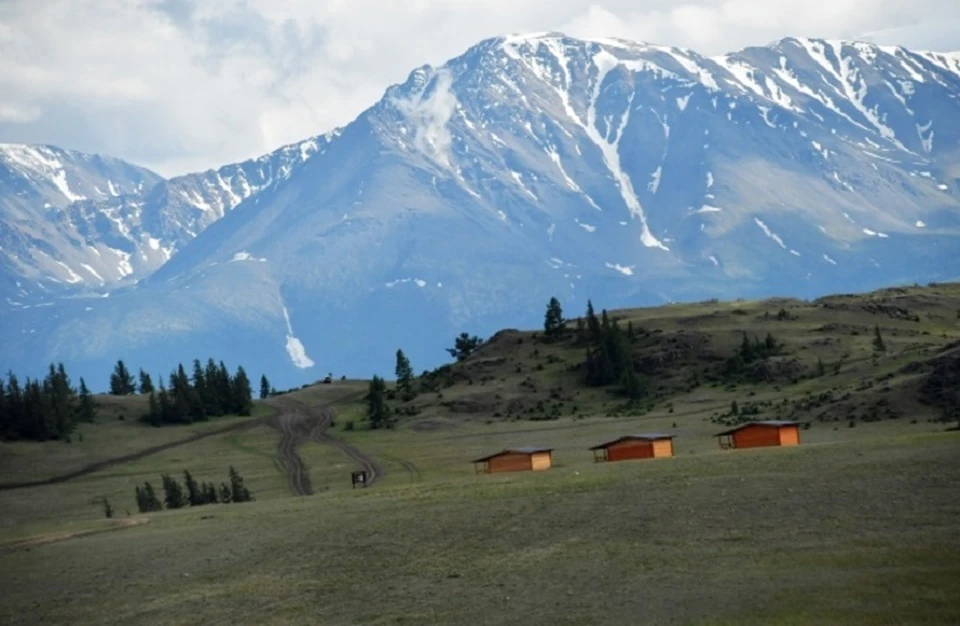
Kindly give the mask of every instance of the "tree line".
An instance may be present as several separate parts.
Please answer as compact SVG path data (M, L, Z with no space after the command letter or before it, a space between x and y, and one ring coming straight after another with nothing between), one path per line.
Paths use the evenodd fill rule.
M148 409L141 417L142 421L157 426L168 424L187 424L229 414L250 415L252 410L252 391L251 384L242 366L238 366L235 374L231 375L223 361L217 363L210 357L205 366L197 359L193 361L192 373L188 375L183 365L179 364L171 373L166 384L161 378L156 389L148 373L140 371L140 393L149 394ZM133 386L133 378L120 360L116 366L110 383L113 391L113 379L117 380L117 389L126 391Z
M21 383L15 374L9 372L5 381L0 376L0 439L44 441L68 438L78 422L93 422L97 409L93 397L82 377L79 382L79 388L74 388L62 363L56 365L50 364L48 373L43 380L27 378Z
M246 502L254 499L244 484L243 479L234 467L229 467L229 484L222 481L218 488L214 483L199 482L185 469L183 486L168 474L161 474L161 484L163 492L163 499L161 499L149 481L142 486L135 486L135 497L139 512L144 513L170 509L177 509L189 506L200 506L209 504Z

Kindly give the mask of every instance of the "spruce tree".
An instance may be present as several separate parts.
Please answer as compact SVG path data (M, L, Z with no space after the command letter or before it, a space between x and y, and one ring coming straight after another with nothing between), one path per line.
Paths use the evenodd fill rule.
M161 478L164 491L164 500L167 509L175 509L182 508L186 503L181 485L174 479L167 474L163 474Z
M398 349L396 353L396 361L395 372L397 383L397 387L403 394L405 400L413 398L413 385L412 385L414 373L409 360L405 355L402 350Z
M601 325L595 313L592 301L588 300L586 315L586 322L590 340L594 342L599 342L601 337Z
M134 393L136 389L133 377L122 360L118 360L113 373L110 378L110 393L113 395L129 395Z
M190 506L199 506L203 504L203 493L200 488L200 486L192 476L189 471L184 470L184 484L187 491L186 498Z
M547 307L544 319L544 335L548 338L554 339L562 335L565 328L566 322L563 317L562 309L559 301L555 297L551 297Z
M260 381L260 393L259 395L260 399L265 399L270 396L271 386L269 381L265 375L262 375Z
M219 503L228 503L232 502L232 492L230 486L225 483L221 483L219 490Z
M96 403L83 378L81 376L79 390L79 404L77 414L79 420L88 423L93 422L96 416L97 408Z
M139 371L139 394L148 394L154 392L154 387L151 376L141 368Z
M388 409L385 403L385 397L386 385L384 380L378 376L374 375L369 384L368 392L365 398L367 405L367 416L371 429L378 429L388 426Z
M232 411L238 415L249 416L252 412L252 391L250 382L242 366L237 368L237 372L231 381L232 397L233 402L232 407Z
M229 471L231 502L246 502L252 500L251 494L243 484L243 479L234 467L230 466Z
M214 504L218 503L218 492L215 484L203 482L201 489L203 495L203 499L205 504Z
M150 482L144 482L143 497L147 511L159 511L163 509L163 506L160 500Z

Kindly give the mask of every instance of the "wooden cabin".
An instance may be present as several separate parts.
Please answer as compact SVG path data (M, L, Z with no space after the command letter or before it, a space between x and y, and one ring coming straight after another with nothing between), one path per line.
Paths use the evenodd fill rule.
M523 448L508 449L473 461L476 473L490 473L514 471L537 471L550 469L552 465L552 448L532 447L521 447Z
M633 459L672 457L674 453L673 442L674 435L655 433L643 433L623 436L617 439L589 448L593 451L595 462L628 460Z
M717 434L719 444L722 449L733 449L772 446L795 446L800 444L799 423L794 421L773 420L745 423L733 429Z

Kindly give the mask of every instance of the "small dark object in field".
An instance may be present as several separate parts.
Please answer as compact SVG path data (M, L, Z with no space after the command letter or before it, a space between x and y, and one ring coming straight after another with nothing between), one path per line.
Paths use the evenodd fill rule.
M203 520L213 519L215 517L212 515L203 515L205 516L201 516L200 519Z

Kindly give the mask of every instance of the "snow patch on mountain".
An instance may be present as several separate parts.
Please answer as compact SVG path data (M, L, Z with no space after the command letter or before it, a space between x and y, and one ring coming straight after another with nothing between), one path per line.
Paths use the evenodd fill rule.
M608 262L605 263L605 267L612 269L626 276L633 276L634 274L633 270L635 266L625 266L618 264L612 264Z
M760 219L755 217L754 221L761 230L763 231L766 236L774 241L782 248L787 250L787 247L781 237L775 233Z
M304 369L312 367L316 364L307 354L305 348L301 342L294 334L288 311L284 305L282 308L287 331L285 348L290 359L294 366L300 369Z

